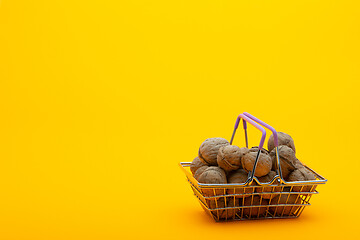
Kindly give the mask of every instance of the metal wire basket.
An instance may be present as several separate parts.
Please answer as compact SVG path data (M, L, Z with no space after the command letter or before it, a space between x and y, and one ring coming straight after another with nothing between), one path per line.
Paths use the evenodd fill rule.
M232 144L234 137L240 121L242 118L245 135L246 145L248 148L247 129L247 122L254 126L262 132L262 137L259 146L259 150L254 165L253 170L248 173L248 178L246 182L241 184L209 184L199 183L193 176L189 170L191 162L181 162L179 165L184 172L191 187L194 193L204 210L216 221L244 220L259 219L288 218L295 218L299 217L306 206L310 205L310 200L313 194L319 194L316 189L319 184L325 184L327 180L306 165L303 166L310 171L316 176L316 180L308 181L304 181L288 182L283 179L280 165L280 161L278 153L278 139L276 130L267 124L256 118L248 113L244 113L239 115L236 121L230 144ZM261 183L254 175L256 168L266 136L266 131L261 125L271 130L274 136L274 143L276 150L277 165L276 175L269 183Z

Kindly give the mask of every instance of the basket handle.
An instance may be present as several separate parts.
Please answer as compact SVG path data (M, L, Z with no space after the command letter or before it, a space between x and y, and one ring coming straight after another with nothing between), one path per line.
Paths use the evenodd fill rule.
M230 145L232 144L235 134L241 119L243 120L243 126L246 134L247 125L246 122L248 122L249 123L262 132L262 135L261 140L259 146L259 150L261 150L263 146L266 136L266 130L258 124L243 114L240 114L237 118L234 128L234 130L231 138ZM246 138L247 140L247 137Z
M277 167L280 178L283 180L283 178L280 165L280 161L278 151L278 135L276 130L272 127L259 119L258 119L250 114L246 112L242 113L249 118L272 131L274 137L274 141L275 151L277 152L275 152L277 160Z
M246 142L246 146L248 149L247 132L247 122L249 123L262 132L262 136L259 144L259 148L254 164L252 171L249 171L247 180L245 183L245 185L250 185L253 181L255 172L260 155L266 136L266 130L261 126L243 114L239 114L241 115L238 115L234 128L234 130L231 138L230 145L232 144L234 136L240 122L240 119L244 120L243 121L243 127L245 131Z
M277 147L278 145L278 138L277 131L272 127L259 119L258 119L250 114L246 112L242 113L249 118L253 120L263 126L267 128L272 131L274 138L274 146Z

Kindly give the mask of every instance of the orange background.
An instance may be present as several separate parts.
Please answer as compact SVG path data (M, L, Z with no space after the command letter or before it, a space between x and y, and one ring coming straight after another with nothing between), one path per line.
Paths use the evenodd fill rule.
M360 113L359 83L360 77L360 10L358 1L305 0L300 1L146 1L1 1L0 6L0 232L0 239L201 239L263 238L292 239L323 238L356 238L359 214L357 182L359 168L358 145ZM236 116L244 110L273 125L277 130L289 133L295 140L298 158L329 180L312 199L312 206L306 208L299 219L216 223L205 214L194 196L177 163L193 160L202 141L210 137L230 138ZM250 128L250 145L258 145L259 133ZM239 131L234 143L243 147L243 137Z

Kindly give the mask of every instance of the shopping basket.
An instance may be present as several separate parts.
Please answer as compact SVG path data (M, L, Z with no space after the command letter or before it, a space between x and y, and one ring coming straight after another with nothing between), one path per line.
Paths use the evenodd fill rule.
M199 183L193 176L189 170L191 162L181 162L179 165L184 172L191 187L194 193L204 210L216 221L244 220L259 219L288 218L296 218L300 216L306 206L310 205L310 200L313 194L319 194L316 189L319 184L325 184L327 180L306 165L303 166L310 171L316 176L316 180L291 182L285 181L282 175L278 150L278 138L276 130L271 126L256 118L248 113L244 112L238 116L235 125L230 144L232 144L235 134L241 119L242 119L245 133L246 147L248 147L247 126L248 122L263 133L258 148L259 148L253 169L248 174L248 178L245 183L233 184L209 184ZM266 136L266 132L263 126L273 132L277 163L277 168L275 177L269 182L265 183L261 183L254 175L256 168Z

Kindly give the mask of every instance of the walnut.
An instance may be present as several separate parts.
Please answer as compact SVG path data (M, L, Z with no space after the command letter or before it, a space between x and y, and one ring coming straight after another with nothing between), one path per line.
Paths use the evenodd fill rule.
M278 138L278 146L285 145L289 147L295 152L296 152L294 142L290 135L287 134L282 132L277 132ZM272 134L269 138L268 143L268 149L270 152L275 148L274 143L274 138Z
M207 165L216 166L217 166L217 157L219 149L223 146L225 146L229 145L229 143L226 139L222 138L209 138L204 141L201 145L198 152L198 155L201 161Z
M244 183L247 181L248 177L248 173L243 169L237 169L239 170L230 173L227 180L229 184L230 183L234 183L232 184L239 183ZM228 188L227 191L228 194L240 194L235 196L237 198L241 198L249 196L247 195L242 195L248 193L253 193L255 188L246 186L244 187ZM253 181L252 185L256 185Z
M229 208L231 209L227 209L215 210L211 211L215 216L216 218L223 219L229 219L229 220L234 218L237 212L238 214L239 210L240 209L232 208L230 207L235 207L239 206L239 199L237 199L233 197L228 197L226 198L222 198L213 200L209 200L207 201L208 203L209 209L224 208Z
M203 166L197 169L194 175L194 177L197 181L199 177L208 167L209 169L209 166L205 166L207 165Z
M295 152L289 147L284 145L280 145L278 149L280 164L281 169L283 178L286 179L291 172L296 169L295 165L298 161L295 155ZM272 159L272 168L273 170L277 170L277 164L276 149L274 148L270 153L270 155Z
M287 181L291 182L302 181L309 181L316 180L316 176L309 170L304 167L302 167L295 170L288 176ZM312 188L312 185L307 185L309 186L295 186L293 187L293 191L298 192L308 192L313 191L316 189Z
M206 166L206 164L202 162L199 158L200 157L195 157L191 164L190 165L190 169L193 175L195 174L195 173L198 169L199 168L203 166Z
M258 195L254 195L244 199L244 206L263 205L267 205L269 204L269 200L262 198L261 199ZM257 217L258 215L260 216L265 214L266 212L267 207L253 207L249 208L243 208L243 215L246 216Z
M241 156L242 157L247 153L249 152L249 149L245 147L241 147L243 148L240 148Z
M303 163L298 159L296 157L295 163L294 161L294 165L296 168L300 168L304 167Z
M217 157L217 165L226 171L231 171L239 169L241 166L241 157L247 153L248 152L248 148L239 148L238 146L232 145L227 145L220 148Z
M301 199L299 195L300 194L279 194L270 200L270 205L287 204L301 204ZM278 216L288 216L293 215L300 206L278 206L276 207L270 207L269 210L272 214L274 214Z
M256 177L261 177L266 175L271 171L272 163L271 158L265 149L264 151L261 151L259 159L256 167L255 174ZM253 168L258 152L256 151L251 151L251 150L241 158L242 166L248 172L253 170Z
M255 146L251 148L248 150L251 152L258 152L259 151L259 147L257 146ZM261 150L262 153L269 154L269 151L263 148Z
M282 187L281 186L277 187L271 186L267 186L265 187L258 187L256 188L256 192L260 193L265 192L281 192ZM262 177L258 178L259 182L262 183L267 183L271 181L276 176L276 172L274 171L270 171L268 174ZM262 197L266 199L270 199L274 194L262 194ZM278 184L275 182L272 185Z
M223 169L219 168L220 167L210 166L212 167L208 167L198 178L199 183L213 184L226 184L227 182L226 175ZM216 188L218 189L210 188L203 188L202 191L205 197L206 196L210 196L225 195L226 190L223 188Z

